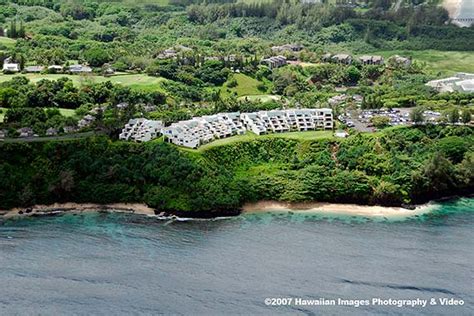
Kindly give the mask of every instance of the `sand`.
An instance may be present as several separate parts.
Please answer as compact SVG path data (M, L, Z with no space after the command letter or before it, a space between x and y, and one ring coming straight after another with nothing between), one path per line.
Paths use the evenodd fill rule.
M411 216L418 215L429 212L434 206L431 204L420 205L413 209L408 209L400 207L392 207L374 206L350 204L324 203L320 202L290 203L271 201L261 201L256 203L249 203L244 205L243 209L243 213L270 212L274 211L279 212L291 211L292 212L306 212L335 214L359 216L378 217L386 217Z

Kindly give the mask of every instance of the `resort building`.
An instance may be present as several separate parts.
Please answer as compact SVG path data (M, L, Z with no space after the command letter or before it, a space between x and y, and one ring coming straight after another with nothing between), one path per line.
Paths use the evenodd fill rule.
M265 122L259 117L257 113L243 113L239 116L244 126L247 130L252 132L258 135L266 134L267 132L267 128Z
M176 145L191 148L197 148L216 139L226 138L231 136L244 134L246 130L254 133L258 135L269 133L279 133L293 131L304 131L320 129L333 129L333 117L332 110L327 108L320 109L296 109L263 111L248 113L233 112L197 117L184 121L174 123L167 127L157 128L161 126L161 122L142 119L131 120L125 127L120 135L120 139L127 140L147 141L157 137L161 131L164 137L167 141Z
M149 141L158 137L163 126L162 121L149 120L142 118L138 118L136 119L132 119L127 123L119 136L119 139L124 140L131 140L139 142L144 142Z
M168 141L177 145L183 146L191 148L196 148L215 139L224 138L245 133L245 129L240 119L240 112L234 112L232 113L221 113L214 115L199 117L194 118L190 120L173 123L171 126L161 129L164 136Z
M43 71L44 69L44 67L42 66L28 66L24 68L24 71L27 73L39 73Z
M12 58L8 58L4 60L3 67L3 72L10 73L15 73L20 71L20 65L17 63L12 62Z
M261 60L261 63L266 65L271 69L278 68L286 65L287 64L287 60L286 57L279 55L280 56L275 56L267 58Z
M474 74L466 73L458 73L451 77L446 78L442 79L429 81L426 85L431 87L435 89L439 92L452 92L457 91L466 93L470 93L474 92Z
M92 68L88 66L82 65L76 64L78 65L70 65L68 68L69 72L73 73L90 73L92 72Z

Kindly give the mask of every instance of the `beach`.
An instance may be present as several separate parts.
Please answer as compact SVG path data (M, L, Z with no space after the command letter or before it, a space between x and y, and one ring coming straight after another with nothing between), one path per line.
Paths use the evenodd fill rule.
M303 212L322 213L348 215L358 216L379 217L396 217L401 216L405 217L423 214L428 212L433 209L434 205L429 203L417 206L413 209L409 209L400 207L390 207L349 204L344 204L317 202L308 202L292 203L273 201L260 201L255 203L248 203L243 206L243 213L270 212Z
M429 203L417 206L412 209L400 207L371 206L367 205L328 203L322 202L304 202L294 203L275 201L261 201L253 203L245 203L242 208L242 213L279 212L306 212L336 214L357 216L374 217L396 217L400 216L405 217L423 214L428 212L433 209L434 205ZM99 211L123 213L129 213L149 216L156 215L155 209L150 207L145 204L135 203L117 203L107 204L85 203L56 203L49 205L36 205L29 207L21 207L8 210L0 210L0 216L7 218L19 217L56 215L64 213L72 213L95 212ZM201 217L194 214L181 214L174 214L180 217ZM162 212L163 217L174 215ZM235 216L241 213L236 212Z

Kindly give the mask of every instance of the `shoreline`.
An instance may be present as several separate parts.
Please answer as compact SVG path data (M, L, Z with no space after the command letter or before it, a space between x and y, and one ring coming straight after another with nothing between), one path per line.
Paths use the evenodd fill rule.
M7 219L12 218L31 217L38 216L50 216L68 213L100 212L102 211L107 212L127 213L150 216L155 214L155 210L144 204L136 203L114 203L108 204L86 203L78 203L68 202L66 203L56 203L48 205L36 205L29 207L19 207L8 210L0 210L0 217L7 218Z
M253 203L246 203L243 207L243 213L279 212L286 212L301 213L306 212L310 213L329 214L360 216L371 217L384 217L411 216L418 215L430 212L435 206L431 201L425 204L417 205L413 208L395 207L390 207L374 205L344 204L324 202L299 202L295 203L274 201L260 201Z
M212 219L220 217L232 217L244 214L272 212L279 212L333 214L372 217L384 217L411 216L423 214L432 210L436 206L431 202L424 204L418 205L412 208L377 206L322 202L303 202L293 203L267 200L250 203L245 203L240 210L230 211L194 212L174 211L159 211L141 203L113 203L109 204L87 203L56 203L48 205L36 205L29 207L19 207L8 210L0 210L0 218L10 219L14 218L48 216L53 216L67 213L80 214L78 213L97 212L127 213L160 218L165 219Z

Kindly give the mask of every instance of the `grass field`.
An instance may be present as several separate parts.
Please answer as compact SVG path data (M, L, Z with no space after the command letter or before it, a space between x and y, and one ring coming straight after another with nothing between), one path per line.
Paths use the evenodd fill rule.
M246 134L234 136L222 139L219 139L204 145L200 147L196 150L183 148L185 150L194 152L198 151L201 152L207 150L214 147L232 144L234 143L253 140L256 139L263 139L280 138L309 141L308 140L326 139L334 137L333 132L328 130L329 131L315 131L297 132L275 133L276 134L257 135L251 132L247 132Z
M277 95L272 95L261 94L257 95L248 95L238 98L239 100L248 99L249 101L253 101L266 102L274 100L280 100L281 98L281 96Z
M238 97L249 95L259 95L263 92L258 89L258 85L262 83L256 79L255 79L244 74L237 73L239 74L233 74L233 78L237 81L237 86L232 88L228 88L226 83L222 86L221 93L224 95L229 94L228 89L232 92L236 92Z
M2 45L8 48L15 46L16 40L8 38L9 37L0 37L0 46Z
M150 91L158 90L159 91L163 91L161 83L167 79L156 77L152 77L145 74L122 74L109 77L94 75L77 75L55 74L17 74L13 75L0 75L0 83L10 80L16 76L25 76L33 82L37 82L43 79L56 80L62 77L66 77L71 79L75 85L80 85L88 83L97 83L109 81L116 84L121 84L125 86L128 86L134 89L138 89Z
M443 51L427 50L421 51L401 50L399 51L380 51L372 53L384 56L386 58L397 54L406 57L411 57L415 60L426 64L426 69L434 74L449 75L458 72L474 72L474 52Z

